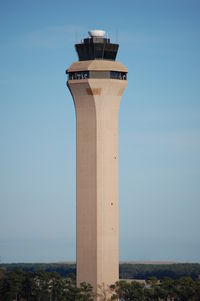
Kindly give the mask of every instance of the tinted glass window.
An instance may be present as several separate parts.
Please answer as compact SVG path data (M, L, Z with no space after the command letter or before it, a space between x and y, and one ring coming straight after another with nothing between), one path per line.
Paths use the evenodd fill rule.
M72 72L68 73L68 79L71 80L79 80L91 78L97 78L101 79L108 78L120 80L126 80L127 78L127 73L123 72L113 71L82 71L78 72Z

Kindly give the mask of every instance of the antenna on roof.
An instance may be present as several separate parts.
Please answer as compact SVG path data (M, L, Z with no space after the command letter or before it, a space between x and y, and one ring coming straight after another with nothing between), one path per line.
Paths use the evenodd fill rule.
M75 29L74 36L75 40L75 44L77 44L78 40L78 36L77 29Z
M118 29L116 29L116 44L118 44Z

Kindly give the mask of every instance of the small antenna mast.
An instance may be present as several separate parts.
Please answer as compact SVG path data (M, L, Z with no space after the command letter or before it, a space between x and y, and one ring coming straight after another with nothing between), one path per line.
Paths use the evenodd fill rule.
M118 42L118 29L116 29L116 42L118 45L119 40Z
M78 33L76 28L74 34L75 40L75 44L77 44L78 40Z

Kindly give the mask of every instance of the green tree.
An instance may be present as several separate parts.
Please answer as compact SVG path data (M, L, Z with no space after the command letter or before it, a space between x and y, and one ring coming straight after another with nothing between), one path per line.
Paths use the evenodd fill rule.
M22 299L21 298L22 282L24 277L24 273L19 271L15 271L17 272L11 272L5 273L5 275L0 281L0 300L7 301L12 301L13 299L18 300Z
M93 296L94 296L92 291L92 287L91 285L86 283L87 282L82 282L84 283L81 283L77 290L77 295L75 300L78 301L93 301Z
M197 279L194 283L195 295L194 301L195 299L195 301L199 301L200 299L200 279Z
M160 286L161 290L162 294L161 292L161 298L162 296L163 300L169 301L173 301L176 297L175 281L168 277L165 277L161 282Z
M195 286L193 281L191 277L183 277L176 281L175 282L175 294L176 292L175 300L186 301L194 301L195 299Z
M116 287L115 290L118 296L119 299L120 297L120 300L127 301L143 301L144 299L144 285L140 283L133 281L129 282L125 281L120 281L116 283Z

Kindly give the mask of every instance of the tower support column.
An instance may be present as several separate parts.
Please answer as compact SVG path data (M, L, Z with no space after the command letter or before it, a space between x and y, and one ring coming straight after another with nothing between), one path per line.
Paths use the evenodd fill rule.
M119 257L118 234L118 112L122 94L125 88L127 82L123 80L107 79L86 79L84 80L68 81L68 85L73 96L76 112L77 144L77 250L77 283L88 282L93 286L94 292L98 292L98 286L107 286L115 283L119 278Z

